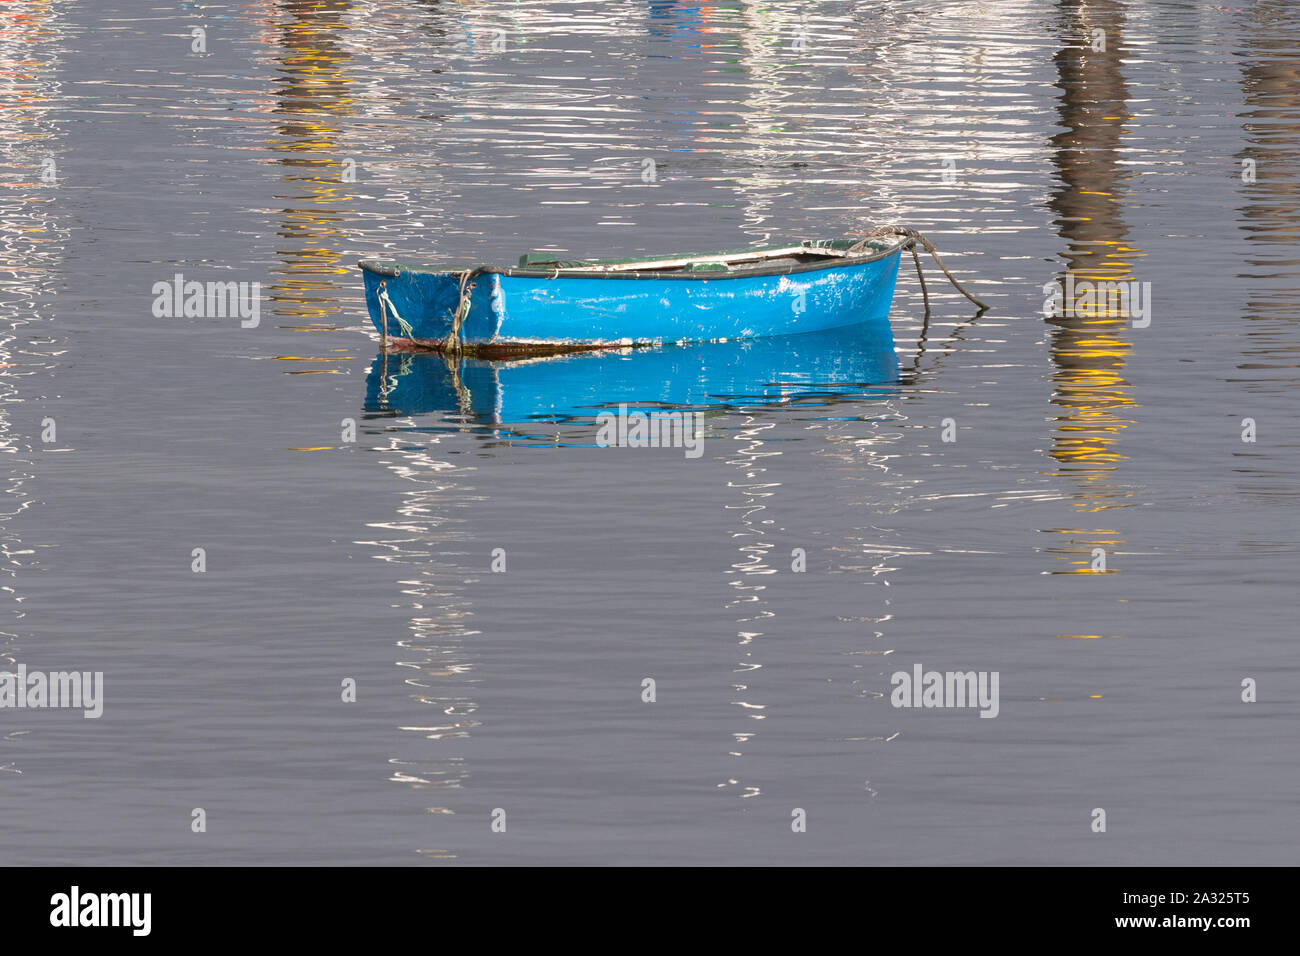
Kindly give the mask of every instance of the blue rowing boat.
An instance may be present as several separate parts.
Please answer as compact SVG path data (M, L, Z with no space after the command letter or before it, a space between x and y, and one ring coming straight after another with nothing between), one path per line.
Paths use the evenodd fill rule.
M664 255L640 259L559 261L554 254L528 253L513 267L481 266L458 270L414 267L387 260L362 259L367 307L387 350L390 343L486 356L700 342L718 342L817 331L888 320L901 254L916 241L905 229L893 234L814 241L699 255Z

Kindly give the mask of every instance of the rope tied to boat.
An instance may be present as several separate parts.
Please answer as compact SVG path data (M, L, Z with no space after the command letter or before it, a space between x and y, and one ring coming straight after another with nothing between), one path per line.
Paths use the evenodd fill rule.
M988 306L966 290L952 274L939 256L933 243L917 230L896 225L887 225L874 228L861 240L849 248L848 253L862 252L873 240L891 236L899 236L911 240L906 247L911 251L921 287L926 315L930 312L928 292L916 247L918 243L930 254L953 286L964 296L982 310L988 310Z
M459 273L459 299L451 319L451 329L444 343L444 349L451 354L459 353L462 349L460 332L464 322L468 317L470 309L472 296L476 283L471 281L485 270L480 266Z
M377 299L379 303L381 312L381 336L385 352L387 348L387 316L389 311L397 322L404 336L410 340L414 339L413 329L410 324L401 317L386 290L386 280L379 282L376 292Z

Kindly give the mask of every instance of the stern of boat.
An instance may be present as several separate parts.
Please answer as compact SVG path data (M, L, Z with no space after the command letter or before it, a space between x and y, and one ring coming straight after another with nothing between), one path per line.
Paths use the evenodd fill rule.
M358 263L363 273L367 310L376 329L393 341L428 347L440 346L451 332L453 316L460 299L460 276L454 273L410 270L390 261L366 259ZM470 314L461 330L462 341L468 343L490 341L495 333L494 305L499 296L493 293L499 289L499 277L493 273L483 273L473 279Z

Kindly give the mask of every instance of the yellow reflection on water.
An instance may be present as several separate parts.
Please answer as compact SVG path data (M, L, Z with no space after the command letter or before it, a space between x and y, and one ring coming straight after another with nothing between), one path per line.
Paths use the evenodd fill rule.
M1130 316L1121 303L1093 295L1093 283L1138 281L1134 263L1143 253L1126 241L1127 227L1121 215L1121 201L1128 174L1119 163L1129 95L1122 72L1124 13L1122 3L1105 1L1066 8L1062 31L1063 45L1056 58L1062 92L1058 109L1064 131L1053 138L1059 185L1050 202L1065 247L1066 273L1059 279L1066 292L1061 315L1049 318L1053 417L1049 455L1056 467L1048 474L1074 481L1073 509L1081 515L1128 508L1132 494L1116 477L1126 457L1121 440L1139 407L1123 369L1133 348L1129 328ZM1079 574L1112 573L1115 569L1108 556L1125 541L1115 528L1083 528L1046 530L1069 538L1046 549L1072 567L1050 572ZM1094 50L1087 40L1099 28L1107 37L1106 50Z
M345 18L353 6L348 0L300 1L285 5L289 17L269 33L279 48L275 60L279 75L275 111L283 116L272 144L284 169L284 191L275 197L285 203L278 235L285 241L277 248L279 277L269 288L275 314L304 320L310 325L328 324L343 311L337 292L337 278L352 271L344 262L345 231L340 225L354 216L352 186L357 177L356 160L343 145L339 118L354 113L354 102L349 93L347 67L351 57L343 41L350 25Z

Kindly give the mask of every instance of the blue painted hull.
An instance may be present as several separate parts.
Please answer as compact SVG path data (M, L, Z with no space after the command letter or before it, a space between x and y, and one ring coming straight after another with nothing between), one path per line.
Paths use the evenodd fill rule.
M902 250L897 247L827 264L795 266L784 271L737 270L732 274L705 273L661 275L646 272L599 274L521 269L486 270L475 276L469 296L469 310L460 331L460 342L471 349L500 347L555 349L732 340L817 331L888 319ZM437 348L448 338L461 292L456 273L419 270L367 261L362 263L367 306L376 328L389 338Z
M629 408L747 406L824 401L836 395L860 395L898 380L898 365L890 325L883 319L868 324L806 334L698 345L583 352L532 360L498 361L425 353L377 356L367 379L366 410L411 415L441 412L467 416L479 424L498 425L595 417L600 407L627 404Z

